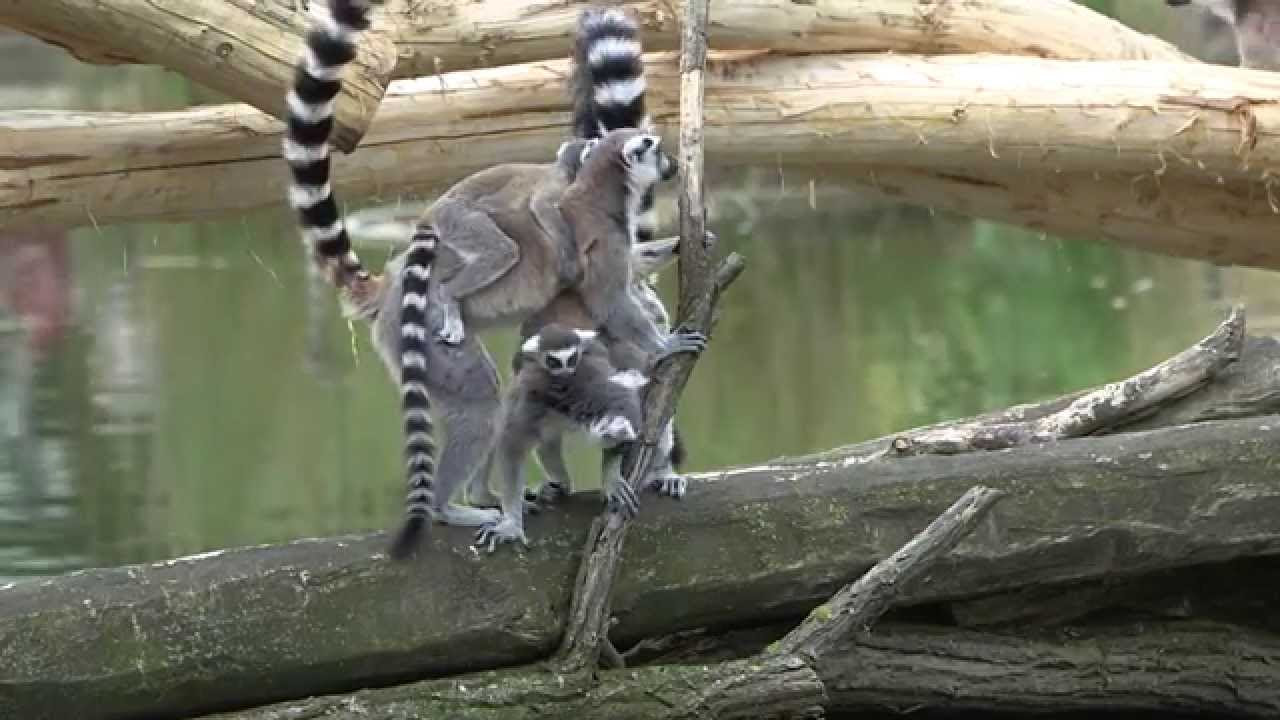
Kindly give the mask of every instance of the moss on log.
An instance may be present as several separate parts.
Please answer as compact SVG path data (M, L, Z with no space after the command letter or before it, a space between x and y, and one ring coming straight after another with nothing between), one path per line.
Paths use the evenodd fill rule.
M1047 583L1140 573L1163 568L1280 552L1280 487L1274 479L1280 418L1268 416L1093 438L1002 452L864 462L830 456L699 475L682 503L650 499L632 531L613 605L620 643L695 628L760 622L802 614L906 541L970 486L979 482L1008 494L977 531L906 593L906 603L952 599ZM382 536L306 541L275 547L249 548L149 565L84 572L0 589L0 714L33 719L191 713L535 661L554 649L586 529L595 513L595 501L583 498L552 518L533 518L529 532L538 545L528 553L474 554L465 530L441 528L415 564L389 564L382 555Z
M1128 711L1195 713L1264 719L1280 714L1280 637L1216 623L1177 621L1080 628L1028 638L930 626L888 623L843 642L816 664L828 696L827 711L899 713L906 706L917 712L928 710L1042 713ZM566 691L555 676L529 669L494 672L304 700L211 717L205 720L290 720L320 716L332 720L447 718L451 720L528 720L551 717L602 717L632 720L670 718L694 687L759 673L760 663L748 659L712 664L674 664L603 673L598 686L588 692ZM758 703L745 713L726 713L718 718L771 718L784 701L812 687L794 666L780 666L769 675L770 681L741 685L741 699Z

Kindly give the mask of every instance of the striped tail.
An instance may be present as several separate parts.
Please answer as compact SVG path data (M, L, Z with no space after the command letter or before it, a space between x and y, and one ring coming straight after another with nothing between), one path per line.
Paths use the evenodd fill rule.
M572 120L575 136L581 138L600 137L617 128L646 128L649 122L645 107L646 83L641 59L642 49L637 25L622 11L616 8L586 8L580 16L574 46L574 68L571 78L571 89L574 107Z
M303 237L315 260L337 287L346 288L356 279L364 280L369 277L352 247L333 195L330 180L330 146L328 140L333 127L335 98L340 90L342 68L356 56L355 42L359 32L369 27L368 0L330 0L327 5L318 0L312 0L312 26L306 35L304 52L296 67L293 86L287 95L287 127L283 143L283 153L293 175L288 199L297 212Z
M401 274L402 300L400 313L401 335L400 341L402 405L405 439L406 471L409 491L406 500L406 520L391 544L390 557L401 560L413 553L423 532L428 526L429 515L434 499L435 446L426 385L426 311L428 282L438 243L438 236L430 226L419 225L405 253Z

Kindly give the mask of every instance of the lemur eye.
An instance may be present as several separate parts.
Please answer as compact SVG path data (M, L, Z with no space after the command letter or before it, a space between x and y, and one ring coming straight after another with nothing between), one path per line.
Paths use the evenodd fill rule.
M647 136L642 138L642 150L646 151L653 147L654 142L652 138Z
M546 359L547 368L552 369L559 369L562 365L561 361L557 358L549 355Z
M578 362L579 358L579 354L575 352L575 353L569 356L567 360L566 364L569 369L575 368Z

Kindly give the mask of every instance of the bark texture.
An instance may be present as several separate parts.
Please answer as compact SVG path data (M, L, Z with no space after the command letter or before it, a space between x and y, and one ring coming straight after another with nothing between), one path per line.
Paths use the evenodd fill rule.
M821 0L799 3L776 0L716 0L710 38L717 49L766 48L790 54L888 50L909 53L988 52L1074 59L1190 60L1166 42L1142 34L1068 0L1040 0L1032 11L1022 0L987 0L956 3L921 0ZM280 89L289 83L307 23L297 0L110 0L8 0L0 4L0 23L55 44L87 62L157 64L182 73L196 81L281 118L284 105ZM392 0L375 9L373 31L363 36L362 47L375 49L347 76L359 86L338 103L339 143L351 148L364 131L389 77L406 78L474 68L566 57L578 13L586 1L534 5L518 0L446 1ZM678 48L680 10L675 3L647 0L625 3L644 23L646 48L654 50Z
M828 455L698 476L683 502L649 501L630 535L612 605L620 643L704 627L755 624L802 614L894 550L972 484L981 483L1008 494L981 528L903 594L907 603L957 599L1036 585L1112 577L1280 551L1280 487L1274 479L1278 417L1268 416L1078 440L992 453L917 457L874 462ZM180 714L534 661L555 649L582 543L597 506L594 499L571 503L553 518L533 518L528 531L538 544L529 554L472 555L467 532L443 528L417 562L394 566L381 555L382 536L306 541L275 547L251 548L144 566L92 571L0 589L0 714L27 718L116 717L145 712Z
M819 58L773 57L709 63L706 73L706 150L719 164L810 164L840 171L843 180L895 199L1015 222L1055 232L1090 232L1152 250L1227 263L1280 268L1280 252L1273 241L1278 205L1267 168L1280 165L1280 81L1271 73L1190 64L1078 62L992 57L835 56ZM52 222L82 224L200 216L282 203L287 175L279 157L280 123L244 106L220 106L173 113L133 114L16 112L0 114L0 141L24 152L0 157L0 226L15 227ZM343 199L432 187L501 161L549 161L567 122L562 63L544 63L457 74L394 85L359 151L335 161L335 186ZM650 103L656 123L675 127L678 67L668 57L649 63ZM1221 107L1210 102L1237 96L1252 100Z

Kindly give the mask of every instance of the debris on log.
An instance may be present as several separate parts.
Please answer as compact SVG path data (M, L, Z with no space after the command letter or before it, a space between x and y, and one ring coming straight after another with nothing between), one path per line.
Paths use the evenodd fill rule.
M1076 439L989 453L868 460L892 438L863 443L849 450L697 475L682 502L652 502L630 532L612 605L618 646L693 629L756 625L801 615L897 548L967 488L979 483L1007 494L979 531L902 594L905 604L949 602L1052 584L1133 577L1154 571L1280 553L1280 488L1275 481L1277 416L1267 415ZM0 716L51 718L191 713L534 662L557 647L582 546L599 503L592 499L570 502L553 515L530 519L539 544L526 554L474 555L465 529L441 528L415 563L390 564L381 553L386 539L381 534L232 550L150 565L94 570L0 588ZM1257 379L1229 386L1280 391L1280 343L1252 343L1239 366L1255 370ZM715 553L671 553L670 546L717 549ZM1213 380L1196 394L1219 392ZM1160 411L1142 422L1158 426ZM1248 352L1268 353L1254 362Z

